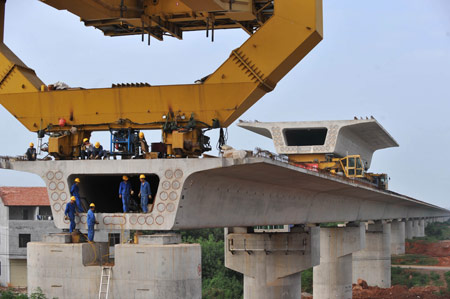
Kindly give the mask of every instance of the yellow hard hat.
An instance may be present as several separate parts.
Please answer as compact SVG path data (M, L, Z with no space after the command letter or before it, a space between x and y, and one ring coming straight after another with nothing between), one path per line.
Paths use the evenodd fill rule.
M142 138L140 139L144 138L144 133L142 132L139 133L139 138Z
M140 179L145 179L145 175L143 174L141 174L140 177Z
M98 142L95 143L95 148L99 148L100 147L100 143Z
M84 142L88 142L90 140L88 138L84 138L83 141Z
M90 207L94 207L95 209L95 205L96 204L92 203L91 202Z
M123 177L123 180L127 181L128 179L128 178L125 174Z
M79 178L75 178L75 180L73 180L77 183L80 183L80 179Z
M71 201L76 201L76 197L74 196L72 196L71 199Z
M34 147L34 143L32 142L30 142L29 146L32 147Z

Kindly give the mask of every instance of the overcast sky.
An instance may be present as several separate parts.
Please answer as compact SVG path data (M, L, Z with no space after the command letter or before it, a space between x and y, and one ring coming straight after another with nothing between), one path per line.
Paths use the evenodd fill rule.
M400 144L399 148L381 150L374 155L370 171L387 173L391 176L390 189L440 206L449 207L448 185L450 181L449 159L450 138L450 0L380 0L376 1L344 0L324 0L324 40L280 82L272 93L268 94L240 117L245 120L274 121L336 120L373 115ZM153 40L150 47L140 41L141 36L114 38L104 37L100 31L83 26L78 17L64 11L58 11L36 0L8 0L6 7L5 42L46 84L62 81L73 87L79 86L87 88L110 87L112 83L146 82L155 85L190 83L214 71L229 55L232 49L239 47L248 37L242 30L216 31L214 44L207 39L204 32L186 33L183 41L167 38L163 43ZM15 155L24 153L30 141L36 141L36 135L29 132L0 105L1 155ZM274 151L271 140L239 128L234 123L229 129L228 144L236 148L250 150L258 146ZM0 185L43 186L43 180L33 175L0 170ZM92 139L107 144L108 133L95 133ZM160 132L146 135L152 141L160 141ZM214 145L217 141L217 134L211 134Z

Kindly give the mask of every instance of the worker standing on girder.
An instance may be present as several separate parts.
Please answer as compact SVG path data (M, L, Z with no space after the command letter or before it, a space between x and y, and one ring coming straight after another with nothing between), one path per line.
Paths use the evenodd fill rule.
M134 193L129 182L128 183L128 178L125 174L123 177L123 181L120 183L119 190L119 198L121 198L123 203L123 212L126 213L129 211L130 197Z
M26 156L28 161L35 161L36 159L36 149L34 147L34 143L32 142L30 142L29 147L26 152Z
M94 212L95 208L95 204L91 202L90 207L90 208L87 214L88 235L88 240L91 242L93 242L94 238L94 228L95 224L99 224L97 220L96 222L96 218Z
M151 194L151 190L150 185L145 179L146 178L144 174L142 174L141 173L140 178L141 183L139 196L141 199L141 206L143 213L147 213L148 211L148 200L152 198Z
M89 159L89 158L92 154L93 150L93 147L91 143L90 143L88 138L84 138L83 141L83 143L80 150L81 159Z
M143 132L139 132L138 138L135 143L135 157L148 153L148 145L147 143Z
M80 179L78 178L77 177L74 181L73 185L71 187L70 192L71 196L75 197L76 199L76 204L78 212L84 212L84 210L81 204L81 201L79 193L79 188L78 186L80 182Z
M101 146L100 142L96 142L94 148L93 147L92 157L95 159L102 159L100 158L105 157L105 153L102 146Z
M68 220L66 219L70 220L70 224L69 231L71 234L75 229L76 225L75 220L75 215L79 215L78 214L76 211L76 198L73 196L72 195L70 203L66 205L65 213L65 219Z

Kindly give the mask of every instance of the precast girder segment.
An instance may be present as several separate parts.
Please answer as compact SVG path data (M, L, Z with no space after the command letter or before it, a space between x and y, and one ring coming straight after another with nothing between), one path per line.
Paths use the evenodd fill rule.
M32 132L47 128L55 130L66 130L73 126L86 130L108 130L112 127L162 128L162 116L172 111L175 115L185 115L188 119L192 113L200 127L211 126L214 119L222 127L227 127L277 84L299 61L322 40L322 0L274 0L275 13L239 48L233 51L228 60L202 84L143 87L122 87L118 89L87 89L32 92L24 95L20 90L0 90L0 103ZM159 22L181 38L181 30L159 17ZM99 0L93 1L83 0L104 8L107 1ZM66 127L58 128L54 126L61 117L66 120ZM46 0L48 4L60 8L63 3L57 0ZM34 81L40 80L35 76Z
M450 211L436 206L397 194L360 185L340 178L322 174L263 158L254 157L238 160L217 158L203 159L178 159L85 161L42 161L36 162L0 161L0 168L4 168L35 173L42 177L47 187L55 223L58 228L68 228L68 222L64 220L64 207L70 199L69 191L75 177L81 178L80 195L96 205L98 210L99 229L169 230L214 227L247 227L263 225L299 224L347 221L352 222L387 219L439 217L450 216ZM146 174L152 186L154 204L150 213L121 213L120 202L117 211L111 211L111 200L116 194L122 175L128 175L131 182L139 185L138 178L140 173ZM85 215L81 214L77 226L85 228Z

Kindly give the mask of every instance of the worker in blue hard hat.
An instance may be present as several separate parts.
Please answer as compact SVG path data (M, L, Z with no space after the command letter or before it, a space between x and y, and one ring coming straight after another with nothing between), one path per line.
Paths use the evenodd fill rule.
M75 215L79 215L78 214L76 211L76 198L73 196L72 196L70 201L71 202L66 205L65 213L65 218L66 220L70 220L70 224L69 231L71 234L75 229L76 225L75 220Z
M130 197L134 193L132 189L131 190L131 185L128 180L128 178L125 174L123 177L123 181L120 183L119 190L119 198L123 199L122 200L123 206L123 212L126 213L129 211Z
M36 148L34 148L34 143L32 142L30 142L29 147L27 150L25 155L26 155L28 161L35 161L36 159Z
M140 181L141 183L140 188L140 192L138 196L141 198L141 206L143 213L147 213L148 211L148 200L152 198L151 194L151 190L150 185L145 179L146 178L144 174L141 174L140 177Z
M78 185L80 184L80 180L79 178L75 178L73 185L71 186L70 193L72 197L73 195L76 199L77 212L82 213L84 212L84 210L81 204L81 201L79 193L79 189Z
M91 242L93 242L94 238L94 228L95 224L99 224L99 223L96 219L94 212L95 208L95 204L91 202L90 207L90 208L87 214L87 218L88 234L88 240Z

